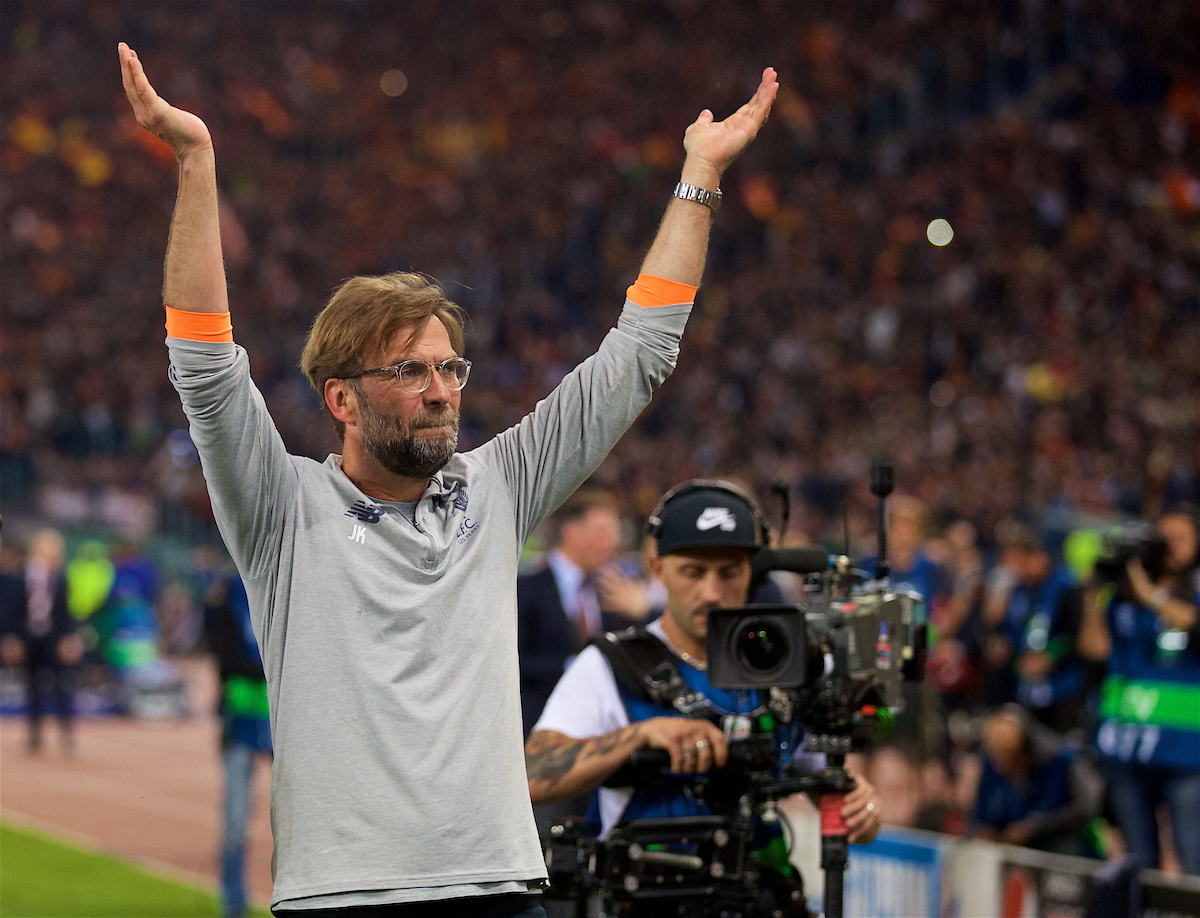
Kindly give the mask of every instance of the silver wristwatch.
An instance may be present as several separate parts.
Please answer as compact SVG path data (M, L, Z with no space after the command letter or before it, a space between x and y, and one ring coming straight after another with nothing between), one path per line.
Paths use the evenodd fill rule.
M707 207L715 214L721 205L722 194L720 190L710 190L682 182L678 182L673 193L676 198L701 204Z

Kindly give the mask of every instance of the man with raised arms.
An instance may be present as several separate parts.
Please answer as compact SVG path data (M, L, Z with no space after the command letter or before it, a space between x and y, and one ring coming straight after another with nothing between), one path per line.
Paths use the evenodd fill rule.
M125 89L139 123L169 144L179 161L179 190L166 257L164 289L171 372L199 451L219 528L245 582L268 683L273 740L272 811L275 844L273 906L275 914L540 916L537 891L546 875L529 800L522 746L515 583L520 548L529 533L591 474L669 374L702 271L722 174L761 129L778 90L774 70L767 69L752 100L722 122L706 109L684 134L685 159L680 182L618 321L599 347L520 423L470 453L455 453L460 397L469 374L458 311L438 285L412 273L350 279L338 289L313 325L301 362L344 442L343 452L320 463L288 454L250 376L246 353L233 342L219 234L214 149L203 121L166 103L151 87L135 52L122 42L118 49Z

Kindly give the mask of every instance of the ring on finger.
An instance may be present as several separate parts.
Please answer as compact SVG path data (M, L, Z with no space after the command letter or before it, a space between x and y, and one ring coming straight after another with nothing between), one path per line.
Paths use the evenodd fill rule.
M702 739L697 741L694 745L696 750L702 750L706 748L711 744L706 740Z

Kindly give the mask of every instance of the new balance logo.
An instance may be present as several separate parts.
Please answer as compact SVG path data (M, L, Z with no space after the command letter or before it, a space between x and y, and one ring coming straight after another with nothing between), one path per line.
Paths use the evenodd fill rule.
M345 513L346 516L355 517L361 521L367 523L374 524L379 522L382 516L382 509L376 506L360 500L355 502Z
M711 507L705 509L697 520L696 525L697 530L706 531L719 527L723 531L729 532L736 529L736 519L730 509L718 507Z
M360 544L365 544L366 534L366 530L365 526L358 525L354 525L352 532L348 538L350 540Z

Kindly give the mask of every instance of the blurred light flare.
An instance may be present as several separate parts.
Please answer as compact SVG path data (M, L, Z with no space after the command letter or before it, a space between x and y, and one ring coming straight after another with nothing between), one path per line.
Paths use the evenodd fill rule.
M954 233L950 224L945 219L939 218L929 222L926 234L928 239L933 245L941 247L946 245L953 239Z
M397 69L392 69L385 72L380 79L380 86L383 92L390 97L398 97L408 88L408 78L403 72Z

